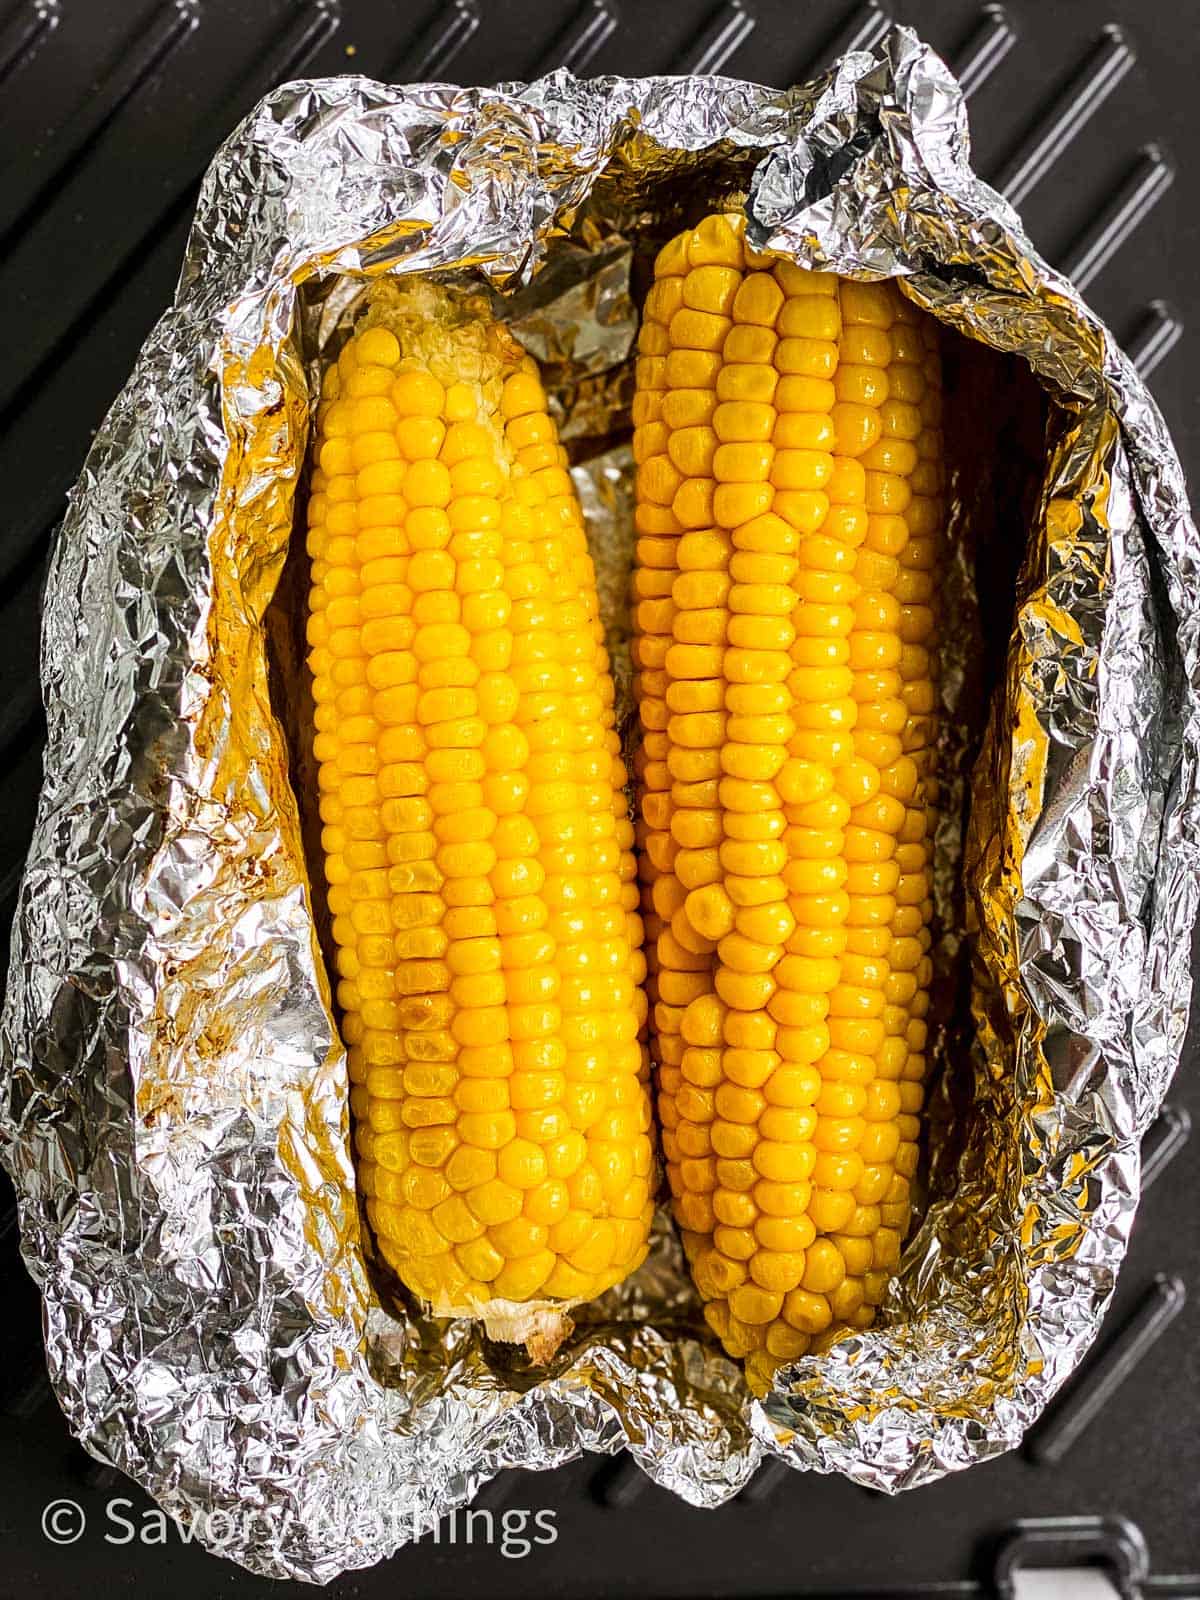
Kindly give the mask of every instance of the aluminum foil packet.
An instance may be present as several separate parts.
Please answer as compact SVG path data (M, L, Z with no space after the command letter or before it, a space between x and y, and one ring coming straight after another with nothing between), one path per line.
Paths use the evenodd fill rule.
M650 1476L700 1507L732 1497L768 1455L887 1491L919 1484L1012 1447L1088 1348L1112 1292L1139 1194L1139 1143L1179 1060L1189 1008L1197 895L1200 553L1179 464L1156 406L1109 332L1035 251L1007 203L972 174L963 97L941 60L900 28L814 83L783 92L719 77L577 80L566 72L494 89L384 85L352 77L293 83L274 91L220 149L205 180L177 293L94 441L55 548L46 594L42 663L48 734L43 794L19 903L3 1019L2 1155L18 1189L24 1256L43 1293L49 1371L72 1430L216 1548L259 1573L320 1581L387 1556L502 1470L627 1449ZM761 1404L706 1333L665 1214L645 1269L590 1309L547 1369L483 1340L477 1327L384 1312L367 1269L348 1140L347 1077L318 940L287 727L287 649L270 645L309 433L311 381L376 276L458 268L476 274L547 369L573 455L603 580L618 668L631 517L627 411L637 304L655 245L713 203L743 205L754 246L864 279L891 276L954 333L976 459L952 478L951 641L974 641L944 674L950 814L938 842L942 956L961 974L969 1009L945 1013L942 1083L932 1104L927 1210L877 1325L787 1369Z

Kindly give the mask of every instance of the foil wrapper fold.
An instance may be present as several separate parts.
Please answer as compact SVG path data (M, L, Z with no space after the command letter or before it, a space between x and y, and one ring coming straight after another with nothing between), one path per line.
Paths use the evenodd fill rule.
M44 788L18 909L1 1031L3 1156L19 1195L24 1256L43 1293L49 1371L71 1427L91 1452L131 1475L182 1521L222 1511L220 1550L259 1573L320 1581L387 1556L502 1470L627 1448L650 1476L700 1507L728 1500L768 1455L887 1491L919 1484L1012 1447L1089 1346L1114 1286L1139 1194L1139 1143L1178 1062L1188 1014L1197 894L1200 552L1178 461L1153 400L1108 331L1034 249L1007 203L972 174L963 96L940 60L900 28L812 84L784 92L719 78L578 81L564 70L525 87L386 86L352 77L289 84L271 94L221 148L205 180L177 293L96 437L57 541L46 594L42 665L48 732ZM877 1326L795 1364L761 1404L706 1333L665 1214L645 1269L590 1308L548 1369L536 1371L468 1324L394 1318L380 1307L364 1263L348 1138L346 1071L320 952L279 690L288 652L267 648L302 475L313 373L339 342L366 283L383 273L474 270L546 368L571 449L600 569L619 685L629 705L624 583L632 543L627 413L636 302L654 246L713 203L744 204L754 245L853 276L890 276L939 319L996 375L1008 359L1038 397L1023 501L1000 460L955 477L953 630L992 654L991 685L968 652L946 672L948 790L967 823L938 837L943 952L970 961L971 1017L945 1029L943 1080L932 1109L929 1204ZM1009 590L975 611L973 571L1007 561ZM987 384L969 425L988 432Z

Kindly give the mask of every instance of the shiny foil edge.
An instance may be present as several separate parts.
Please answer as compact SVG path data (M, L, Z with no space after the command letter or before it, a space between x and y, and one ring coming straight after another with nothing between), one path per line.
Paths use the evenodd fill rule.
M489 91L323 79L275 90L221 148L205 181L177 294L96 437L53 554L43 633L47 774L19 903L0 1041L5 1069L0 1135L20 1201L23 1253L43 1293L50 1374L73 1431L176 1514L258 1512L221 1551L257 1572L321 1582L390 1554L500 1471L628 1448L652 1478L698 1505L718 1505L742 1487L765 1454L895 1491L1012 1446L1089 1346L1113 1287L1139 1191L1138 1143L1177 1065L1191 997L1190 934L1197 907L1198 545L1174 448L1145 386L1074 290L1038 258L1010 207L971 174L962 95L940 60L902 28L876 54L853 53L817 84L782 93L722 78L575 81L568 73ZM326 277L476 265L503 291L531 285L588 198L607 184L614 240L634 203L728 160L730 151L757 155L747 206L752 236L819 267L890 276L951 327L1027 360L1058 402L1041 504L1023 571L1004 694L993 707L966 845L975 974L977 1103L954 1197L936 1202L908 1251L882 1326L795 1365L763 1406L702 1332L666 1221L643 1273L590 1310L549 1376L508 1385L468 1324L398 1323L375 1308L358 1242L341 1052L315 935L286 754L271 704L262 620L285 555L307 427L306 380L292 340L300 287ZM620 459L579 466L594 539L624 516Z

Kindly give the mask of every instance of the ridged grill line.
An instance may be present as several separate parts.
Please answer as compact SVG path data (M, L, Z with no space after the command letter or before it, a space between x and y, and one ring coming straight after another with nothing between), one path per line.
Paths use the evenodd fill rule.
M542 76L560 67L564 67L581 76L600 50L617 29L620 20L610 0L584 0L565 27L541 54L531 76Z
M391 79L411 60L412 80L417 82L437 78L459 54L480 26L481 18L477 0L446 0L414 43L407 43L402 51L385 67L384 76Z
M13 753L4 761L3 786L5 828L3 852L3 881L0 896L0 919L6 930L11 924L18 890L42 778L42 751L45 735L39 706L13 743ZM0 979L7 964L7 941L0 942Z
M6 906L9 901L16 893L19 888L20 880L24 864L23 859L19 859L8 866L0 876L0 906ZM0 1221L0 1239L4 1232L3 1223Z
M338 0L300 0L268 56L259 81L269 84L281 81L300 69L336 29L341 16ZM103 299L108 288L126 276L127 262L139 256L147 240L170 230L177 218L191 209L194 200L190 183L144 234L122 264L97 287L59 341L45 355L18 391L18 404L32 387L36 391L41 376L52 368L57 351L86 320L94 304ZM39 690L34 676L29 674L0 710L0 754L7 755L35 721ZM30 556L37 558L36 587L40 593L42 578L40 553L60 518L61 494L48 489L38 508L42 514L35 525L42 531L30 541L22 541L26 554L19 566L26 567ZM25 603L37 609L36 594ZM11 584L14 576L10 568L7 578ZM164 57L160 48L158 62Z
M1141 223L1174 182L1174 164L1160 145L1152 144L1145 147L1111 199L1066 252L1063 271L1083 291L1090 285L1125 241Z
M38 689L35 684L32 693L22 690L12 716L5 716L0 725L0 757L4 759L7 777L10 769L22 760L25 750L40 752L45 739L45 733ZM27 840L6 831L4 847L0 851L0 859L14 849L17 853L16 859L4 865L0 877L0 906L18 890ZM11 688L8 697L16 702L18 693ZM32 828L32 813L27 821Z
M32 362L27 373L5 388L0 406L0 430L6 425L18 405L26 406L62 349L87 323L95 307L128 276L131 263L137 262L152 239L171 228L179 215L190 211L194 203L194 191L213 153L207 141L201 150L198 142L180 153L191 169L186 182L173 199L141 232L118 258L112 270L82 296L65 329ZM302 0L291 7L289 18L261 63L253 71L250 86L252 96L256 101L265 90L296 74L336 30L341 15L338 0Z
M797 76L802 79L815 75L843 56L854 51L870 49L879 43L893 23L892 15L874 0L867 0L849 13L842 23L816 54L809 59Z
M1170 303L1160 298L1150 303L1126 346L1127 354L1143 378L1147 379L1179 342L1184 332L1184 320Z
M990 4L984 7L979 23L956 58L955 70L965 97L969 100L989 78L1017 43L1018 33L1002 5Z
M1084 1364L1026 1438L1023 1452L1036 1464L1052 1465L1061 1461L1184 1308L1187 1289L1181 1277L1158 1274L1115 1334Z
M56 482L41 480L33 497L26 500L0 548L0 583L11 583L20 569L48 543L61 518L70 479ZM442 73L481 24L476 0L451 0L437 14L432 24L398 57L388 75L412 62L410 73L415 81ZM193 188L203 168L145 234L117 272L106 278L64 334L63 343L86 321L95 303L105 301L109 288L127 276L128 261L140 258L148 239L160 236L155 248L177 258L180 249L168 237L177 224L185 224L194 202ZM336 27L336 9L332 28L328 22L329 7L317 0L316 9L327 14L326 26L314 37L311 28L292 28L276 46L274 57L291 54L294 70L299 70ZM39 391L38 374L53 371L55 353L53 349L35 367L21 388L24 404ZM97 117L98 126L108 121L107 113Z
M12 73L28 62L36 51L58 24L60 17L59 0L29 0L0 31L0 86L4 83Z
M291 19L286 23L257 76L271 87L286 80L328 40L338 28L341 20L340 0L298 0L293 4Z
M69 482L41 479L31 501L18 511L18 519L6 532L0 547L0 584L7 586L30 558L40 552L49 542L64 513Z
M181 43L193 32L200 22L199 0L166 0L122 50L115 67L59 128L48 131L43 151L37 152L37 158L10 161L2 175L7 199L8 219L0 239L0 246L22 228L48 192L57 185L65 165L76 158ZM46 157L54 157L54 169L45 171Z
M1146 1134L1142 1145L1142 1194L1146 1192L1187 1144L1192 1131L1192 1118L1184 1106L1166 1105Z
M101 1490L110 1488L122 1479L122 1475L113 1467L88 1455L80 1446L72 1455L71 1472L75 1481L90 1489Z
M651 1481L627 1451L623 1451L600 1465L592 1475L589 1487L592 1498L605 1509L628 1510L643 1496Z
M1049 110L1028 130L1014 154L991 182L1017 207L1052 168L1090 119L1097 113L1134 64L1136 57L1123 29L1116 24L1108 24L1065 85L1057 94Z
M12 760L11 752L22 747L32 735L40 734L41 720L40 684L36 666L42 591L45 575L45 563L40 551L35 551L36 560L25 565L19 584L8 588L0 596L0 630L7 642L7 660L11 661L14 647L23 641L31 647L34 658L31 669L18 675L0 666L0 759ZM4 880L0 877L0 899L4 893Z
M794 1470L777 1457L769 1457L763 1461L758 1470L735 1498L733 1504L738 1507L751 1508L761 1505L770 1498L773 1493L793 1478Z
M677 70L688 74L719 73L757 26L757 18L742 0L726 0L686 54Z

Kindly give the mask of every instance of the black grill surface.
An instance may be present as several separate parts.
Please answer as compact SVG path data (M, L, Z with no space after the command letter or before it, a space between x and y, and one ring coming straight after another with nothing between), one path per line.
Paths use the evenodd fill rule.
M174 288L198 181L215 146L263 92L289 77L351 72L400 81L434 77L469 83L528 77L563 63L584 74L718 71L780 85L802 79L850 46L873 43L893 19L912 24L947 57L969 89L975 166L1019 205L1042 252L1073 275L1149 376L1190 472L1200 467L1200 337L1194 325L1200 278L1199 185L1183 160L1200 136L1194 8L1165 0L892 0L724 0L582 0L0 0L0 484L0 925L8 929L40 780L42 727L36 672L39 596L49 542L94 431ZM700 1513L652 1486L625 1459L582 1461L552 1474L506 1473L477 1502L491 1517L460 1518L383 1566L336 1582L335 1596L554 1596L979 1595L1007 1592L1011 1569L1075 1559L1107 1566L1125 1592L1200 1594L1200 1186L1188 1136L1200 1110L1194 1039L1166 1109L1147 1139L1148 1189L1114 1307L1097 1347L1019 1453L895 1500L771 1464L725 1509ZM0 1338L0 1595L172 1594L210 1599L284 1593L160 1531L141 1492L73 1444L44 1377L37 1296L21 1266L8 1184L0 1203L0 1275L6 1312ZM88 1529L72 1544L55 1544L41 1531L44 1507L66 1497L83 1509ZM557 1537L521 1555L520 1511L554 1513L526 1534Z

